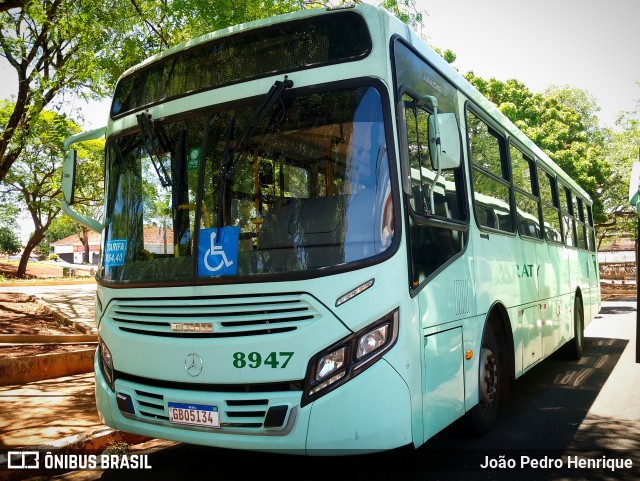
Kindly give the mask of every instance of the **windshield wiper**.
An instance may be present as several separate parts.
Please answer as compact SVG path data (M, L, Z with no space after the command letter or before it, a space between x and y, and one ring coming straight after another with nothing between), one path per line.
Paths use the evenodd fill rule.
M219 186L218 215L217 224L218 228L222 227L225 220L225 202L228 188L233 178L237 157L244 151L247 141L252 138L258 128L276 101L278 101L286 89L293 87L293 81L289 79L286 75L284 80L275 82L265 96L251 118L248 125L239 140L233 148L230 147L235 127L235 118L232 119L227 132L221 167L219 175Z
M157 140L164 153L170 151L169 143L163 130L156 132L154 123L151 119L151 115L144 111L136 116L142 139L143 146L148 155L155 170L162 187L166 188L172 186L171 178L160 158L154 152L154 145Z

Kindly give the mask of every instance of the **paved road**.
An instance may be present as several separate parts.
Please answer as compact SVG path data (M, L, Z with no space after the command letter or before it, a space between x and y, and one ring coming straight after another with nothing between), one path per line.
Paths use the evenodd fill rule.
M96 326L94 314L95 314L95 297L96 283L88 283L86 284L26 286L14 286L0 287L0 292L11 292L29 294L37 297L43 300L51 307L57 310L71 320L83 323L95 331Z

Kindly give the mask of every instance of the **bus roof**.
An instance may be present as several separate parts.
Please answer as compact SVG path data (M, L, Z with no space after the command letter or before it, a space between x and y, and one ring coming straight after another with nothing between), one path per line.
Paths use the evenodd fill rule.
M499 110L492 102L487 99L468 81L439 55L415 32L385 9L367 4L358 4L345 7L307 9L249 22L221 29L183 42L148 58L140 63L126 70L120 77L121 79L163 58L219 38L238 33L242 33L280 23L308 18L324 14L328 11L351 10L360 12L366 18L377 17L380 21L375 25L369 20L369 28L382 28L388 30L385 34L389 37L396 35L404 39L415 49L460 91L478 107L482 109L512 137L529 150L530 154L540 160L551 172L556 174L568 185L586 199L590 200L590 196L540 148L532 141Z

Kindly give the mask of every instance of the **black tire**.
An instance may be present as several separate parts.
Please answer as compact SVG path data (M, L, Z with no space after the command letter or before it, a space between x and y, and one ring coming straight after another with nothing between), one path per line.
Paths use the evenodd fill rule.
M467 418L471 428L476 434L483 435L490 431L496 422L500 397L502 381L502 367L499 360L498 350L498 346L492 326L487 324L483 337L480 356L478 379L479 403L468 412Z
M577 295L574 302L574 338L565 345L565 354L568 359L573 360L580 360L582 356L584 347L584 312L582 302L580 298Z

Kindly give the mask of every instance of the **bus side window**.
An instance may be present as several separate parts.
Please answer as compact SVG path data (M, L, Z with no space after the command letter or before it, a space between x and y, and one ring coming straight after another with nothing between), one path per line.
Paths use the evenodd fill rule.
M528 157L514 145L510 144L510 159L517 213L517 224L520 235L535 238L541 238L542 234L540 227L539 213L540 201L536 191L534 189L533 176L535 172L533 160Z
M465 241L463 232L447 227L429 225L429 218L436 218L451 221L466 221L466 212L464 208L464 193L462 168L441 171L439 176L432 163L429 149L428 128L430 114L426 109L417 106L417 101L407 94L403 96L405 112L407 139L412 194L409 200L412 214L409 218L410 224L411 269L412 275L412 288L416 288L426 279L462 251ZM430 204L433 196L433 205Z
M560 198L560 206L562 218L562 223L565 246L572 247L576 246L575 239L576 239L575 232L575 224L572 210L571 195L571 191L565 186L559 183L558 190Z
M589 250L595 252L596 250L596 246L595 231L593 219L592 210L590 205L586 205L588 225L588 234Z
M574 207L574 212L575 220L577 228L577 243L579 248L584 250L588 250L587 241L587 235L585 227L585 219L582 199L574 195L573 197Z
M506 232L514 232L513 218L511 210L509 171L506 161L505 140L501 135L480 119L472 111L467 110L467 136L468 134L474 196L474 203L477 219L481 226ZM486 217L482 212L483 210L487 212Z
M560 211L559 213L557 194L555 188L555 178L539 167L538 170L538 179L539 191L542 207L542 214L544 225L544 238L548 241L561 243L562 239L560 219Z
M405 109L406 127L412 191L411 205L415 213L424 216L431 216L453 220L464 220L463 211L461 207L462 195L462 189L458 188L457 173L460 169L442 170L439 176L431 161L428 133L428 126L430 113L422 107L418 107L415 99L405 94L403 98ZM433 207L431 204L432 192L433 190Z

